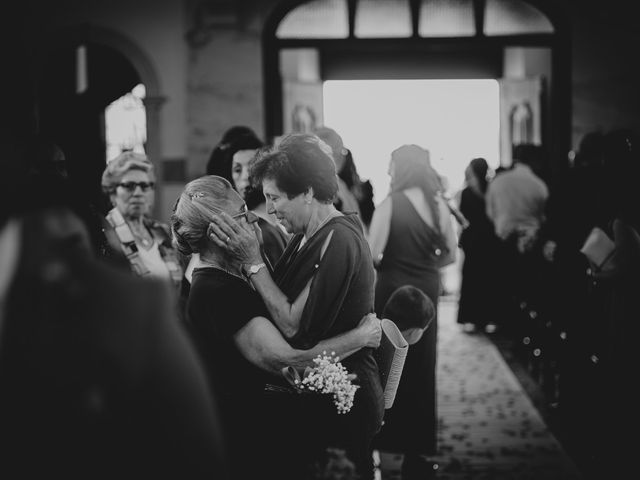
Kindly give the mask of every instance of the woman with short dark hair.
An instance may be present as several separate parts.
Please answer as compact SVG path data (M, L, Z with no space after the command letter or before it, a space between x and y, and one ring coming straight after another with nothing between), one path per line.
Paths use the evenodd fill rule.
M251 174L254 183L262 185L269 212L275 215L287 231L293 235L272 276L262 265L258 243L227 214L214 215L211 227L212 239L220 247L241 260L253 286L261 295L274 322L290 344L297 348L311 348L323 339L353 329L363 316L373 311L374 273L370 251L359 220L354 214L342 214L332 205L337 189L336 167L329 147L314 134L292 134L284 137L277 146L261 155L252 167ZM371 440L380 427L384 408L379 373L371 348L364 348L343 361L350 373L356 373L360 387L356 392L353 409L345 415L332 414L326 417L325 427L334 435L334 446L345 448L348 456L355 464L361 479L373 478Z
M336 168L331 156L332 152L327 145L314 135L306 134L295 134L284 138L277 147L262 154L252 167L251 174L253 183L260 184L265 179L273 180L276 184L290 199L308 191L309 187L313 188L313 196L316 201L327 204L332 202L338 190L336 172Z

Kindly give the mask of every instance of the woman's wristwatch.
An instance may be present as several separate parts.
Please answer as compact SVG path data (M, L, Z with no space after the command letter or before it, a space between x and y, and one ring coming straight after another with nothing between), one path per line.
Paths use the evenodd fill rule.
M247 278L248 280L253 275L259 272L261 268L266 267L266 263L262 262L261 263L249 265L244 265L244 271Z

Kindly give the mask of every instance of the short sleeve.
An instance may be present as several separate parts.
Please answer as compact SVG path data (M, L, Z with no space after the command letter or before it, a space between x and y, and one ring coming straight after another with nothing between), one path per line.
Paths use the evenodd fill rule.
M211 334L223 338L231 338L252 319L258 316L266 316L266 310L259 296L254 294L246 283L240 280L221 282L216 278L204 272L196 270L194 272L187 309L189 323L201 331L207 331Z

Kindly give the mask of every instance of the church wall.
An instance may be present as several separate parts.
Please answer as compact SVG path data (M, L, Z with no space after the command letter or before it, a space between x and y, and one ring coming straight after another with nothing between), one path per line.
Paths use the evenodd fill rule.
M606 130L621 127L632 127L640 132L640 65L637 60L637 46L640 42L640 30L637 23L637 16L630 10L634 3L621 0L614 0L603 2L568 0L571 5L572 44L572 116L573 144L576 145L584 133L596 129Z
M113 0L107 1L66 0L62 2L56 2L49 12L45 12L49 17L46 22L53 33L65 27L93 26L111 30L135 44L148 59L159 80L159 95L164 96L166 100L161 108L160 131L161 150L163 158L184 157L186 149L186 88L187 66L187 46L184 40L184 15L182 2L178 0Z
M161 160L173 162L177 174L169 181L176 192L186 180L202 174L210 151L228 127L237 124L247 124L264 137L264 94L263 90L261 36L265 20L280 0L113 0L107 1L66 0L58 2L45 2L41 12L49 26L94 25L114 30L134 43L148 58L159 79L159 93L167 99L161 109L160 126ZM640 33L631 10L632 1L610 0L605 3L588 0L562 0L568 12L571 41L572 144L576 145L584 133L595 128L609 129L620 126L630 126L640 129L640 90L640 71L634 50L640 39ZM173 192L166 196L167 202L173 198Z

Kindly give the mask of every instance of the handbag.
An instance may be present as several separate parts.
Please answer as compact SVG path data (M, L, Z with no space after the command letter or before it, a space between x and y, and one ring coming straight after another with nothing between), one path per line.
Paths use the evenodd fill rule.
M589 234L580 250L580 252L586 256L595 272L600 272L606 270L612 265L612 261L615 255L616 251L615 243L611 240L603 230L598 227L594 227Z

